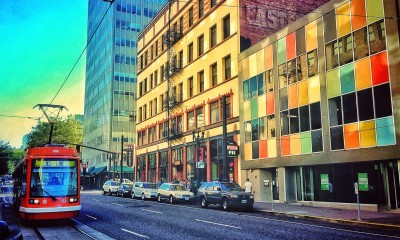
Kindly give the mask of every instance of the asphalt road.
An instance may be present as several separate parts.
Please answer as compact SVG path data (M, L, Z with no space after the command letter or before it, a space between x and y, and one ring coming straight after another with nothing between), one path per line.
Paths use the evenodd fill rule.
M400 237L393 236L383 233L369 233L360 229L354 230L339 227L334 224L330 225L326 223L320 224L316 222L306 222L294 219L278 218L272 218L260 213L236 211L226 212L214 207L203 209L197 204L178 204L159 203L155 201L145 201L113 196L105 196L98 192L87 192L81 194L81 200L82 208L80 216L76 220L104 234L116 239L212 239L280 239L364 239L400 239Z

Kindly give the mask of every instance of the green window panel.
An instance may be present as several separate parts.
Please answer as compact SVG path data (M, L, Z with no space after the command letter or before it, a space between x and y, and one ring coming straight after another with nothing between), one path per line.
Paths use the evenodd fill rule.
M353 63L351 63L340 68L340 72L341 88L341 93L344 94L352 92L355 90L354 68L354 67Z
M286 37L282 38L283 39L278 40L277 45L277 59L278 65L282 64L282 63L286 62Z
M253 98L252 100L251 98L251 105L250 103L251 107L250 105L251 109L251 119L259 118L258 117L258 106L257 102L258 104L257 98Z
M383 18L384 15L383 6L382 0L366 0L367 10L367 18L368 24L370 24L379 20Z
M332 98L340 95L341 94L340 89L340 78L339 69L335 69L326 73L327 85L327 92L328 98Z
M388 118L377 119L376 122L377 142L377 146L394 145L395 143L395 131L393 121L393 117L386 117Z
M301 154L310 154L312 151L312 147L311 132L303 132L300 134L301 146Z

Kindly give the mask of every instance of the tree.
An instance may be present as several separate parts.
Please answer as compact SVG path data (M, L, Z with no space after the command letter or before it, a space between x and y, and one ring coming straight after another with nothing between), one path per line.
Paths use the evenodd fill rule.
M70 143L82 144L83 140L83 132L82 123L78 121L75 121L71 116L63 120L59 120L54 126L52 137L52 142L55 143L65 144ZM30 134L29 139L27 144L27 148L38 147L43 146L48 143L49 136L50 132L50 124L46 122L41 122L34 128Z
M2 140L0 140L0 175L3 175L8 173L8 161L12 156L13 151L11 145L10 147L9 142L6 142Z
M19 163L24 157L25 153L24 150L20 149L14 149L11 157L8 162L8 172L10 173L14 172L14 171L16 167Z

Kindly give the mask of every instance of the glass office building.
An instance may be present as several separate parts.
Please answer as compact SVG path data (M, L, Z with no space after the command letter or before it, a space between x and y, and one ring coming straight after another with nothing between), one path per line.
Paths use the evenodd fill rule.
M399 156L398 79L399 39L398 24L391 19L398 17L394 1L371 0L354 0L350 1L332 1L315 11L321 14L310 14L266 39L242 53L240 59L243 108L240 114L244 129L242 133L242 174L250 178L261 200L271 199L270 189L265 187L265 181L273 182L273 198L282 202L304 201L346 203L355 203L354 183L359 181L360 199L361 203L384 208L396 209L400 207Z
M85 106L84 135L83 139L84 145L118 153L121 152L121 137L123 136L124 145L133 144L135 140L136 78L137 48L137 38L139 33L152 19L163 6L167 0L116 0L111 4L105 1L97 0L88 0L88 38L86 76L85 83ZM109 170L109 159L106 153L100 151L83 148L83 161L88 163L91 170L89 174L93 175L91 182L92 186L100 187L109 171L113 172L114 166L119 171L119 161L110 163L111 167ZM131 178L134 170L125 166L123 178Z

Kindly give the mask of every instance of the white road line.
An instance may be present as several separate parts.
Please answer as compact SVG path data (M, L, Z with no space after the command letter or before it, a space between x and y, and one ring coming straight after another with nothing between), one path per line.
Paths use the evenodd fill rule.
M116 203L111 203L111 204L120 206L124 206L124 205Z
M94 201L100 202L99 201L101 200L95 199L91 199Z
M95 220L97 220L97 218L89 215L87 214L85 214L86 216Z
M153 213L162 214L162 212L154 211L146 209L141 209L144 211L152 212Z
M238 229L242 229L243 228L239 227L228 225L218 223L206 221L197 219L195 219L196 221L212 224L222 226L234 228Z
M121 228L121 230L135 235L143 238L150 238L147 236L136 233L132 231L131 231Z

